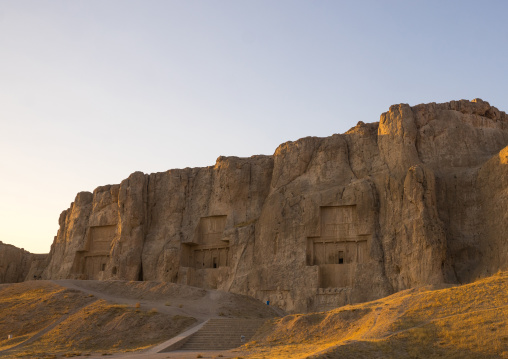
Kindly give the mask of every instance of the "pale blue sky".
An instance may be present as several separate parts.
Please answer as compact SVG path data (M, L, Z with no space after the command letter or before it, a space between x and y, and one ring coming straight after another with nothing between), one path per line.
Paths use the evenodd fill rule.
M508 1L210 1L88 0L84 1L0 0L0 240L37 253L48 252L57 230L60 211L67 209L78 191L91 191L99 185L118 183L134 171L149 173L176 168L213 165L219 155L251 156L257 154L272 154L279 143L307 136L326 136L347 131L359 121L376 122L391 104L438 102L479 97L508 112L507 84L508 80Z

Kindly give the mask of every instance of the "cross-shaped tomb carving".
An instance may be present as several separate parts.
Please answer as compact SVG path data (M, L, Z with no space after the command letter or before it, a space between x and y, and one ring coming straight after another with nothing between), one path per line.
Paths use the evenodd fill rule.
M359 233L358 228L358 221L356 205L347 205L345 206L326 206L320 208L320 236L308 238L307 249L307 265L315 265L319 266L319 280L321 288L338 287L346 287L352 285L353 265L363 263L367 261L367 242L371 234Z
M223 237L223 233L225 228L227 216L221 216L201 217L196 231L194 241L183 244L183 256L182 261L184 267L192 267L197 269L225 267L229 265L229 243Z

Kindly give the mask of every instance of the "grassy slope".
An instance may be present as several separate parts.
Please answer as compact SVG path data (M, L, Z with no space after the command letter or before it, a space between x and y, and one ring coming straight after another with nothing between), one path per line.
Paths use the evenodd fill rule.
M135 350L162 342L177 334L195 322L194 318L164 314L153 311L147 311L122 305L115 305L88 295L76 290L66 289L51 283L42 281L14 284L0 288L0 351L7 349L24 342L44 331L49 327L50 329L33 342L28 342L20 348L15 348L8 352L0 353L0 357L29 357L42 356L53 357L49 354L88 351L108 353ZM15 339L7 340L7 334L12 334Z
M94 299L75 291L66 290L61 287L48 282L37 282L37 285L27 285L21 284L3 285L0 289L0 350L6 349L26 340L57 320L82 306L91 303ZM6 340L9 334L13 335L14 339Z
M248 350L250 358L447 358L508 358L508 271L467 285L436 289L426 288L407 290L376 301L343 307L327 312L288 316L268 322L253 341L242 348ZM138 349L163 341L193 322L193 318L175 317L121 305L114 305L78 291L41 281L0 286L0 351L27 340L49 327L48 331L35 341L0 356L7 358L11 356L48 357L55 353L88 352L118 352ZM7 334L13 334L16 339L6 340Z
M376 301L343 307L327 312L288 316L267 323L258 334L253 342L247 344L246 349L250 351L249 358L425 358L508 358L508 272L504 272L471 284L440 289L423 288L404 291Z

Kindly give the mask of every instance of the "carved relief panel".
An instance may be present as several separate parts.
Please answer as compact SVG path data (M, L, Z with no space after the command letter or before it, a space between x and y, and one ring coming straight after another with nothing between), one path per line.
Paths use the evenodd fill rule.
M319 265L319 276L320 288L346 287L352 285L352 265L363 263L367 260L367 240L369 236L364 234L360 235L357 231L357 220L356 205L349 205L347 206L333 206L321 207L320 213L321 219L321 235L318 237L312 237L308 239L307 252L307 265Z
M224 231L226 223L227 216L214 216L210 217L205 217L200 219L199 230L200 244L205 245L224 244L221 241L222 235Z
M88 253L92 254L109 254L111 244L116 234L116 225L111 225L109 226L102 226L90 227L90 241Z
M196 231L196 238L190 243L184 243L182 247L184 253L182 257L182 266L187 267L192 267L197 269L225 267L229 265L229 245L227 241L222 240L226 222L227 216L212 216L201 218Z
M75 271L86 279L99 279L100 272L104 272L109 259L109 253L111 248L111 244L116 235L116 225L110 225L106 226L95 226L89 228L88 236L87 250L78 252L75 264Z

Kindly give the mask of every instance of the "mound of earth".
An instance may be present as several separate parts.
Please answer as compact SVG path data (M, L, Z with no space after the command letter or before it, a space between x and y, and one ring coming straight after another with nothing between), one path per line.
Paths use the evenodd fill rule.
M299 315L291 315L268 322L261 328L254 340L242 348L250 353L241 356L247 358L305 358L314 359L329 358L467 358L508 358L508 272L502 272L490 277L464 286L449 286L441 289L429 287L406 290L379 300L357 305L350 305L330 311Z
M278 315L273 309L249 297L179 285L171 283L111 281L31 281L23 283L0 285L0 358L19 357L54 357L58 355L71 356L76 355L103 354L135 351L159 344L177 335L193 325L212 317L268 318Z
M265 305L252 297L214 290L210 290L167 282L143 281L118 281L114 280L104 281L92 280L88 281L76 280L59 280L54 282L66 287L77 289L115 303L133 304L138 303L147 309L155 308L162 312L170 313L176 315L185 315L194 317L201 321L213 317L249 318L271 318L285 313L276 308Z
M250 343L220 355L226 358L306 358L311 359L332 358L508 358L508 272L500 272L495 275L464 286L442 285L411 289L371 302L347 306L324 312L291 315L267 321ZM116 358L172 358L217 357L216 353L163 353L159 354L129 353L165 340L195 323L201 318L235 313L246 318L276 316L269 306L233 294L156 282L37 281L0 286L0 354L2 358L29 357L52 358L77 355L99 357L103 354L120 353ZM8 334L14 334L14 339L5 340Z

